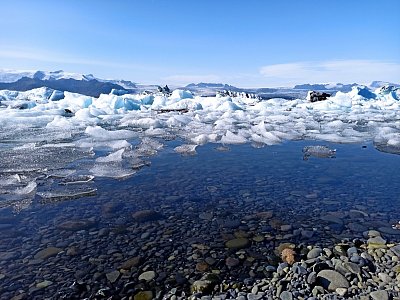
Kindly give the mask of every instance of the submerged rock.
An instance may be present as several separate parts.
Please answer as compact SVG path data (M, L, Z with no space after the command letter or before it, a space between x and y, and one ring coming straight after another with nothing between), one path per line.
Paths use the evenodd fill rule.
M49 247L42 250L35 254L34 258L37 259L46 259L53 256L57 255L59 252L63 251L62 249L54 247Z
M163 218L163 215L153 210L140 210L142 211L137 211L132 214L133 219L138 222L140 223L142 222L153 221L158 220Z

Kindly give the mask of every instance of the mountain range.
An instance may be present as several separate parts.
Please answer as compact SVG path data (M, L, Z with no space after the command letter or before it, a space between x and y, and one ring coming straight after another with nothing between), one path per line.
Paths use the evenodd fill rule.
M143 86L127 80L112 80L100 79L91 74L83 75L85 74L69 73L61 70L52 72L36 71L26 71L0 70L0 90L6 90L25 91L41 87L47 87L55 90L72 92L90 96L97 97L101 94L106 94L110 93L112 89L124 90L130 93L135 92L139 92L145 89L156 90L158 85L153 85ZM198 94L209 95L222 90L228 90L240 92L256 93L267 98L272 97L285 97L294 98L310 90L335 92L339 91L344 92L349 92L356 83L350 84L343 84L339 83L335 84L302 84L296 85L292 88L241 88L222 83L202 83L192 83L182 87ZM386 85L392 85L399 87L400 85L387 82L377 81L373 81L369 86L374 89Z

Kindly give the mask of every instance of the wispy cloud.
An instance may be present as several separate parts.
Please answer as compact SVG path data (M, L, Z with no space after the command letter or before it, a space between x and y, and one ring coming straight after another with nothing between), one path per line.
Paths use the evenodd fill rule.
M14 59L45 62L57 64L59 65L64 64L76 65L93 66L112 68L119 69L126 69L147 70L159 71L159 69L147 65L137 64L130 62L120 62L101 60L92 59L83 57L75 57L65 53L57 53L34 49L21 49L18 48L14 49L0 49L0 59Z
M372 60L330 60L328 61L322 61L310 62L312 61L281 64L274 64L261 67L260 73L266 80L266 84L277 85L290 85L302 83L331 83L335 82L348 83L353 83L353 82L365 84L369 83L374 80L378 80L395 82L399 82L400 78L400 63L396 62L391 62Z

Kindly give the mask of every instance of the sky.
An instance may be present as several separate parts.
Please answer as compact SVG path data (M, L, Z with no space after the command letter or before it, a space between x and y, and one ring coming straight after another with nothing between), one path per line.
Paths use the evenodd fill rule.
M304 83L356 83L367 84L374 80L400 83L400 0L394 0L246 0L200 0L153 0L133 1L69 0L50 1L38 0L0 0L1 5L0 30L0 69L53 71L58 70L94 75L99 78L110 79L123 79L145 84L174 85L183 85L193 82L220 82L242 87L265 87L288 86Z

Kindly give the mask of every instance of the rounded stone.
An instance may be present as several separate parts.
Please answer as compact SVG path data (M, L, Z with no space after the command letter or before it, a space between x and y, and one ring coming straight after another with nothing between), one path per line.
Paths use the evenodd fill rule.
M316 248L312 249L312 250L308 252L307 257L309 259L311 259L316 258L320 256L323 250L320 248Z
M388 300L389 298L388 292L385 290L379 290L377 291L373 291L370 293L370 297L374 300Z
M330 291L334 291L338 288L349 288L349 283L347 279L341 274L340 273L333 270L321 270L317 275L317 281L319 282L321 286Z
M40 288L45 288L52 284L54 282L46 280L37 284L36 285L37 288L42 289Z
M250 243L248 239L246 238L235 238L237 239L233 239L226 242L225 245L227 248L234 249L239 249L246 248L249 244Z
M154 271L147 271L145 272L144 272L140 275L138 279L141 280L150 281L154 279L156 275Z
M280 299L283 300L292 300L293 298L293 296L291 292L287 291L283 291L280 295Z
M42 250L35 254L34 258L37 259L46 259L53 256L57 255L58 253L62 251L62 249L54 247L49 247Z
M206 262L200 262L196 264L196 270L203 273L204 272L208 270L209 266Z
M153 295L152 291L141 291L139 292L135 295L133 299L136 300L149 300L153 299Z

